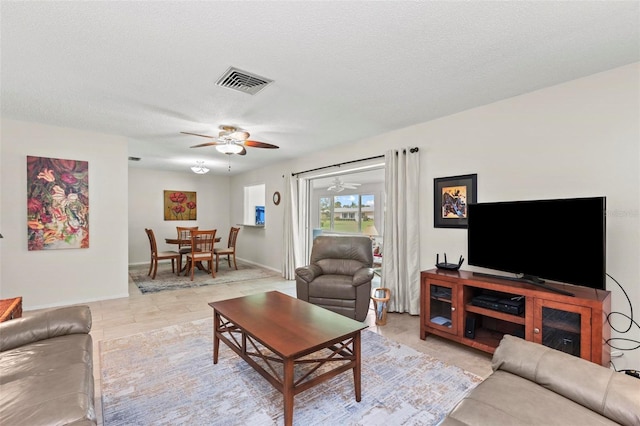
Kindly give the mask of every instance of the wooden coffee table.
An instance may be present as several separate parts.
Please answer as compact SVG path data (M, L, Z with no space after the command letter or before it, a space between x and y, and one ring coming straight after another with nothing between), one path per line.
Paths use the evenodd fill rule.
M345 371L353 370L356 402L361 400L361 332L367 325L276 291L209 303L213 310L214 332L213 363L217 364L220 339L284 395L284 425L292 425L294 396ZM327 370L327 365L336 366Z

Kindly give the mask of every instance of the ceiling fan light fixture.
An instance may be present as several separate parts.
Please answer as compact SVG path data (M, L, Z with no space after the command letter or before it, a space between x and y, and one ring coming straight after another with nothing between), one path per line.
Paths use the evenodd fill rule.
M204 161L196 161L196 166L192 166L191 169L194 173L199 174L204 174L208 173L210 169L206 168L204 165Z
M233 143L224 143L226 144L216 145L216 150L222 153L227 154L236 154L240 153L243 149L244 148L240 145Z

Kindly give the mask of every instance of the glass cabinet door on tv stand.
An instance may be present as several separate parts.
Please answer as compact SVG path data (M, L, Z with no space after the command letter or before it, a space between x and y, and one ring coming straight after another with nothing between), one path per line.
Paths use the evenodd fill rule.
M591 328L591 309L581 306L574 306L541 299L536 299L535 306L533 340L538 343L591 361L591 336L587 334Z
M426 284L426 294L428 298L427 307L427 312L424 320L426 325L454 335L457 334L457 320L456 316L457 296L455 289L450 283L437 281L428 281Z

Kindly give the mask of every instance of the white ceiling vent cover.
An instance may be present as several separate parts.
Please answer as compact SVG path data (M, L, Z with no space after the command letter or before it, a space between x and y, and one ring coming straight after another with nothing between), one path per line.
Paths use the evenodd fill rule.
M249 72L243 71L233 67L231 67L217 80L216 85L239 91L247 94L254 95L274 81Z

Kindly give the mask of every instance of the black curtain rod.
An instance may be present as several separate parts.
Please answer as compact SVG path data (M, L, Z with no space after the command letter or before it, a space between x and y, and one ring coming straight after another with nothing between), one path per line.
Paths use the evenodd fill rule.
M380 155L376 156L362 159L349 161L336 164L312 169L300 172L292 173L292 176L296 176L300 174L306 173L333 167L339 167L343 165L354 163L371 160L376 159L385 158L385 155ZM409 148L410 153L414 153L419 151L419 147ZM406 153L406 150L403 149L403 153Z
M336 164L312 169L294 173L292 173L292 176L296 176L300 174L321 170L334 167L339 167L343 165L360 162L370 160L376 159L385 158L385 155L378 155L380 156L376 156L362 159L349 161Z

